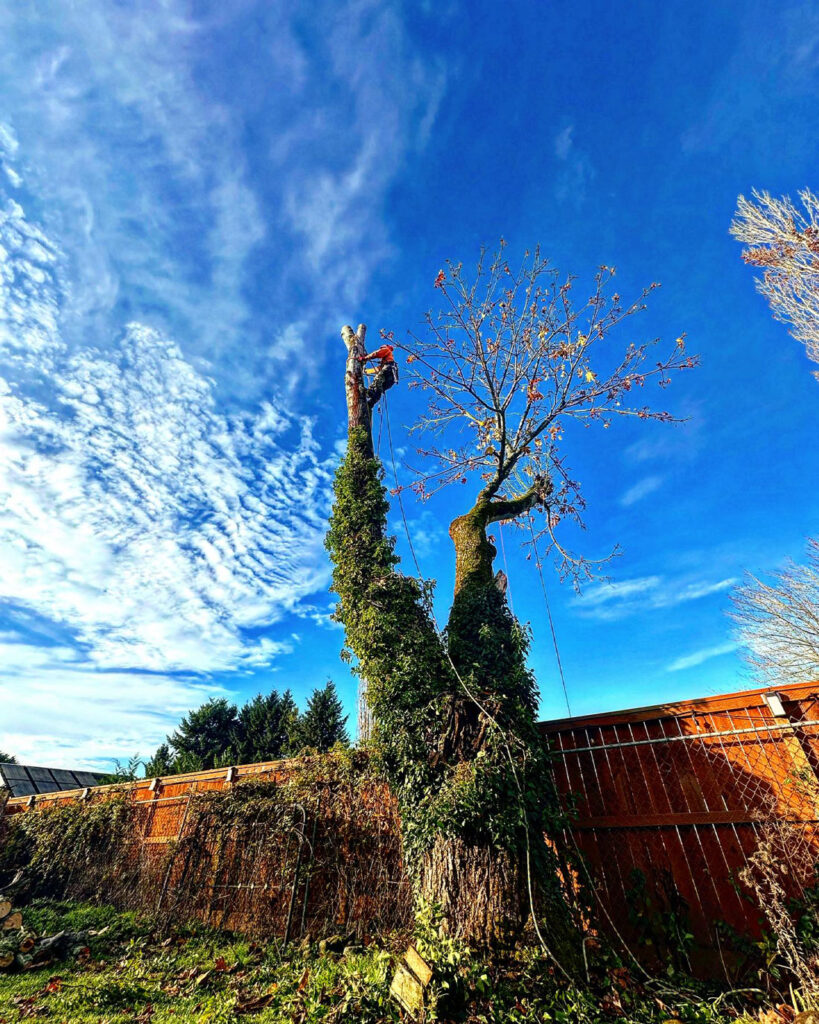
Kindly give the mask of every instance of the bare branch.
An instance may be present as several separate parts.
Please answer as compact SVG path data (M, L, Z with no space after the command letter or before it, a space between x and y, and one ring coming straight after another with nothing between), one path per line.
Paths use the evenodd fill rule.
M731 616L736 624L736 637L745 649L746 659L766 683L781 684L819 679L819 541L809 540L807 564L802 565L790 564L772 575L772 583L767 583L749 574L744 584L732 594L733 608Z
M448 263L434 284L442 292L443 310L426 315L426 331L421 337L411 333L403 348L411 387L425 389L429 401L412 430L436 442L417 449L425 464L417 474L414 489L423 499L454 482L463 485L479 473L475 506L506 510L492 519L520 516L545 503L534 496L540 481L556 479L559 485L548 501L548 522L542 532L550 532L565 517L582 523L582 496L563 466L562 444L565 422L572 420L608 427L616 415L670 422L671 413L632 399L653 384L666 387L675 371L692 368L698 360L686 353L682 334L663 357L650 358L657 340L615 346L611 336L645 308L645 298L658 285L652 284L632 303L624 303L612 287L615 268L600 266L587 299L575 300L575 279L561 277L537 249L525 256L518 270L509 269L503 244L491 260L482 252L474 278L467 279L460 264Z
M777 199L766 192L753 191L751 201L740 195L730 231L733 236L748 246L742 253L744 261L763 270L762 276L756 279L757 290L767 298L776 319L790 324L793 337L804 343L809 359L819 363L819 197L806 188L798 194L804 210L799 210L788 196Z

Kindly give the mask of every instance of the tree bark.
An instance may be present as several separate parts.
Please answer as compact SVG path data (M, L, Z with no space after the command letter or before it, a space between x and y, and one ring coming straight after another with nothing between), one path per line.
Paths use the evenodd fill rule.
M522 779L527 769L518 756L520 747L514 741L537 744L536 694L516 632L517 626L495 577L493 564L497 551L486 531L490 523L516 518L548 499L552 487L548 478L537 478L526 492L510 499L481 498L470 511L452 521L449 531L456 553L456 579L447 632L450 655L462 679L470 681L455 694L442 748L450 763L486 764L477 758L498 758L496 725L510 737L507 756L519 762L514 770ZM533 799L524 782L520 795L522 817L530 822L512 847L440 836L423 858L421 887L424 895L441 906L448 932L472 945L497 945L512 941L523 933L532 912L531 898L543 903L549 918L545 926L553 949L570 970L577 964L577 939L560 885L551 868L539 822L538 800L549 800L545 790ZM488 739L495 728L494 752ZM503 814L504 808L495 807L487 812ZM530 854L539 867L530 865Z
M527 491L515 498L490 500L485 498L479 499L471 511L451 521L449 532L455 548L456 560L455 599L467 583L486 586L494 585L493 562L497 552L495 547L486 535L486 529L491 523L514 519L547 500L553 488L550 478L537 477Z
M423 857L421 888L421 897L441 907L443 931L451 937L461 939L472 947L507 945L519 936L529 914L525 878L521 878L521 867L508 851L481 845L470 845L457 837L439 837Z
M345 389L348 418L348 434L358 428L365 430L367 454L373 458L372 427L371 411L366 399L366 386L364 382L364 365L362 360L366 353L365 343L366 333L366 325L360 324L356 333L348 324L342 328L341 334L348 352L345 375Z
M470 512L456 518L450 524L449 533L454 545L456 557L455 600L467 584L481 586L493 585L493 562L496 555L496 549L486 535L487 515L488 506L477 505Z

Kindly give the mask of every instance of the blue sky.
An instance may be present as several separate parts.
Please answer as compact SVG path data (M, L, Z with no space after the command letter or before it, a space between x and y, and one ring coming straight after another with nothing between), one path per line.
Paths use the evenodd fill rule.
M0 7L0 744L33 763L91 765L152 750L183 712L213 694L243 700L261 689L291 687L299 701L332 676L354 716L354 685L340 659L322 536L343 433L341 324L360 321L404 335L440 297L432 283L446 256L471 263L503 234L514 254L540 241L558 267L587 281L599 263L616 265L622 295L662 281L635 330L638 340L686 334L703 367L676 380L663 399L686 425L628 424L578 437L568 455L589 503L583 551L594 558L621 544L610 578L577 594L546 574L573 712L602 710L741 688L751 682L731 644L727 593L744 570L765 571L799 555L819 516L814 418L819 394L801 347L773 320L727 231L738 195L760 187L781 195L817 185L819 11L813 3L418 3L360 0L300 3L54 2ZM531 623L544 718L565 713L539 582L512 529L503 532L515 612ZM466 500L459 492L406 510L424 572L436 578L444 616L454 576L446 526ZM418 394L397 389L390 398L393 440L404 452Z

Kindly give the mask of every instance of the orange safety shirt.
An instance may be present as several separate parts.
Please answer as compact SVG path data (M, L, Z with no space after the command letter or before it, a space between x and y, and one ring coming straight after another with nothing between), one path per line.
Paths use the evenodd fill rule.
M373 352L371 358L378 358L385 363L390 363L394 362L393 355L393 346L386 344Z

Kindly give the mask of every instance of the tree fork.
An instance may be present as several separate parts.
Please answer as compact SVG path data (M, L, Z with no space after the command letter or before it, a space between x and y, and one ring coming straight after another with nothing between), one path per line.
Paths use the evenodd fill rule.
M449 534L455 547L456 561L455 598L467 582L488 586L494 584L493 563L497 551L486 535L486 529L491 523L514 519L527 512L539 503L545 504L554 487L549 477L538 476L528 490L521 495L510 499L479 499L471 511L456 518L450 523Z
M348 427L348 450L336 478L335 499L327 542L334 565L333 586L340 599L337 615L344 625L347 643L356 658L376 720L385 769L401 806L403 847L417 896L441 907L444 930L473 946L505 944L522 934L530 913L529 886L538 899L548 893L551 919L546 927L563 962L573 962L571 920L542 838L549 784L540 774L534 682L525 664L527 634L517 624L493 578L494 547L485 533L489 523L521 515L549 496L550 484L538 478L525 493L507 500L484 494L470 512L453 521L450 531L455 546L458 580L446 636L440 636L426 604L422 584L399 573L385 525L388 506L372 441L372 416L363 375L366 331L363 325L356 331L346 325L341 332L347 351L345 381ZM529 846L536 858L530 879ZM521 794L517 774L532 797ZM516 736L512 749L504 736Z

